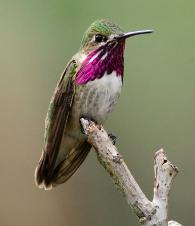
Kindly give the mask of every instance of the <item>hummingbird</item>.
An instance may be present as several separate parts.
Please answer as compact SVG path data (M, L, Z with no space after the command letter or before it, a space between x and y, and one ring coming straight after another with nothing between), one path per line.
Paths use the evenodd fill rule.
M116 24L108 20L103 19L93 22L84 34L79 51L72 57L62 74L52 96L49 106L45 121L45 128L43 148L41 157L35 171L35 182L38 187L48 190L67 181L76 171L86 158L92 146L87 142L87 138L82 132L80 122L80 118L85 117L93 120L99 124L103 124L116 104L121 92L123 83L124 65L124 52L126 39L133 36L150 33L153 30L143 30L124 33L122 29Z

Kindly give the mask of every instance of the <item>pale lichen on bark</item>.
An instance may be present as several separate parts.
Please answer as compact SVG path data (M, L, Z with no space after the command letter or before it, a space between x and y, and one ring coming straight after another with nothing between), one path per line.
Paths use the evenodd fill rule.
M98 125L91 121L83 118L81 118L81 124L90 144L93 146L96 151L99 161L110 175L119 190L123 193L126 198L127 202L133 209L138 218L141 225L150 226L154 225L159 226L183 226L175 221L168 221L168 198L171 185L173 178L177 175L178 171L177 167L172 164L167 158L163 148L156 152L154 159L154 170L155 174L154 191L153 201L149 200L142 191L138 184L135 180L120 154L117 149L112 143L107 133L102 126Z

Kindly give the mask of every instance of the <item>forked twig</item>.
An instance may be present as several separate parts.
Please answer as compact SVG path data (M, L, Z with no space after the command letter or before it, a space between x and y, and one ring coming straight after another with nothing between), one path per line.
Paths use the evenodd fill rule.
M83 118L81 118L81 123L84 132L88 138L88 142L95 148L97 155L99 161L110 175L116 185L119 189L125 195L127 202L133 209L135 213L138 217L141 225L150 226L154 225L159 226L183 226L175 221L168 221L168 198L169 192L171 187L172 179L177 175L178 171L177 167L172 164L167 158L163 148L156 152L154 159L154 167L155 175L154 192L153 201L149 200L142 191L138 184L135 180L120 154L117 149L112 143L107 133L102 126L98 125L91 121Z

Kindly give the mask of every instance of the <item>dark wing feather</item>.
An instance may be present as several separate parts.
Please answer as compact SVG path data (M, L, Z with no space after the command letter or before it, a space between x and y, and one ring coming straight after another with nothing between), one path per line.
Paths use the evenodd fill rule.
M65 160L60 163L59 164L55 169L53 176L53 183L54 187L55 185L63 183L67 181L75 172L83 162L88 154L91 148L91 145L85 141L85 142L79 144L79 146L71 153L67 155Z
M61 77L50 103L46 120L45 139L42 156L39 162L39 164L36 170L35 179L37 184L40 185L45 182L45 186L47 186L54 172L54 169L59 150L64 129L65 129L68 118L71 108L72 100L73 102L75 88L73 79L72 78L73 73L75 70L76 65L74 61L71 61L68 65Z

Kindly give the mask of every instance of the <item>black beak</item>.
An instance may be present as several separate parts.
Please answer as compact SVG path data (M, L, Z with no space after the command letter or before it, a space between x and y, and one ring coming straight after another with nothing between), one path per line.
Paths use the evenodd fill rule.
M140 30L141 31L126 32L128 33L121 34L117 36L113 37L117 40L124 39L134 36L144 34L152 33L154 31L152 30Z

